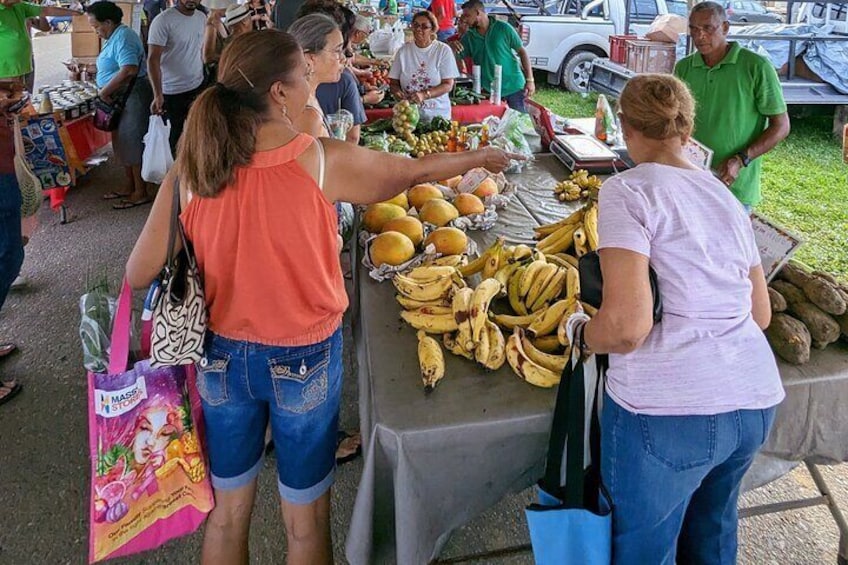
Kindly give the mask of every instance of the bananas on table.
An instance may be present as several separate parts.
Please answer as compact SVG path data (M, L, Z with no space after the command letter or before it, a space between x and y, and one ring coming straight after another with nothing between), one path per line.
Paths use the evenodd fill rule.
M554 187L554 192L556 196L560 201L567 202L576 201L582 198L592 198L597 199L597 194L603 182L597 176L589 174L586 170L580 169L572 173L569 178L558 183Z
M597 207L590 204L561 221L538 228L536 248L526 245L507 245L501 237L479 257L469 262L461 256L446 256L395 276L393 282L397 291L396 299L402 307L401 317L418 332L418 357L425 391L430 392L445 375L445 362L443 349L477 363L490 370L497 370L507 362L521 379L536 386L551 387L556 385L567 360L565 352L569 344L565 332L565 323L571 314L581 310L594 315L593 309L581 303L577 255L597 247ZM574 255L565 253L573 248Z

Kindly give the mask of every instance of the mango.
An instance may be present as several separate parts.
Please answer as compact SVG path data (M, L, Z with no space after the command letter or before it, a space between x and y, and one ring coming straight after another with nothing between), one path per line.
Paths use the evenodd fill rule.
M419 217L422 222L426 222L436 226L441 227L446 225L453 220L459 217L459 212L453 205L445 200L437 199L433 199L426 202L419 211Z
M371 233L380 233L385 223L393 219L406 216L407 212L400 206L394 204L382 203L377 203L368 206L363 216L363 225L366 230Z
M390 231L380 234L373 239L370 244L370 257L373 264L378 267L385 264L396 266L410 260L415 254L415 247L412 241L402 233L394 231Z
M451 227L443 227L435 230L428 235L424 242L425 246L432 244L435 246L437 252L446 255L457 255L465 253L467 244L467 236L462 230Z
M410 216L406 216L401 218L396 218L385 223L381 232L383 233L392 231L401 233L407 236L413 243L417 247L423 240L423 225L417 218Z

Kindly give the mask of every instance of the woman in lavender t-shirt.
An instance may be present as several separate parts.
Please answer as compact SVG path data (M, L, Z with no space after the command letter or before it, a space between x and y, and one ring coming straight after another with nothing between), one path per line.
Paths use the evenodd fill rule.
M767 289L749 218L727 187L705 170L698 169L685 158L682 147L692 133L694 101L683 83L670 75L642 75L630 80L620 99L622 125L629 153L638 166L607 181L600 192L599 245L604 284L603 304L597 316L585 325L585 343L595 353L609 353L607 395L602 418L602 478L613 500L613 554L615 563L734 563L737 549L737 501L741 479L767 437L777 405L784 396L775 361L762 331L771 320ZM656 271L664 306L663 321L653 326L648 264Z

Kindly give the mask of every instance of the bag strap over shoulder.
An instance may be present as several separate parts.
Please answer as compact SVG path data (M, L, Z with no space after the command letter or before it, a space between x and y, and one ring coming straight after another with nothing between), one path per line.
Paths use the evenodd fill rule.
M179 177L174 177L172 206L168 242L166 268L170 274L173 269L175 260L174 245L176 240L177 230L180 229L182 239L184 240L180 224L179 216L181 207L179 183Z
M119 296L112 329L109 354L109 364L108 371L111 376L125 372L129 358L132 303L132 291L126 278L124 278Z
M324 187L325 165L325 153L323 145L320 139L316 139L316 144L318 152L319 167L318 176L317 182L319 189L323 191Z

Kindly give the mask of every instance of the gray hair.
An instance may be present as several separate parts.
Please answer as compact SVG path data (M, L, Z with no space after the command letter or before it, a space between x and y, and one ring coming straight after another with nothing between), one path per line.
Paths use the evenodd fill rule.
M300 45L304 53L315 53L324 49L327 44L327 36L334 31L340 30L334 19L327 15L322 13L312 13L296 20L288 29L288 33L292 35Z
M372 27L372 23L370 18L361 15L357 15L355 22L352 29L366 32L370 32Z
M727 21L727 15L723 6L717 2L711 1L705 1L695 5L691 10L690 15L693 15L697 13L705 12L710 14L721 22Z

